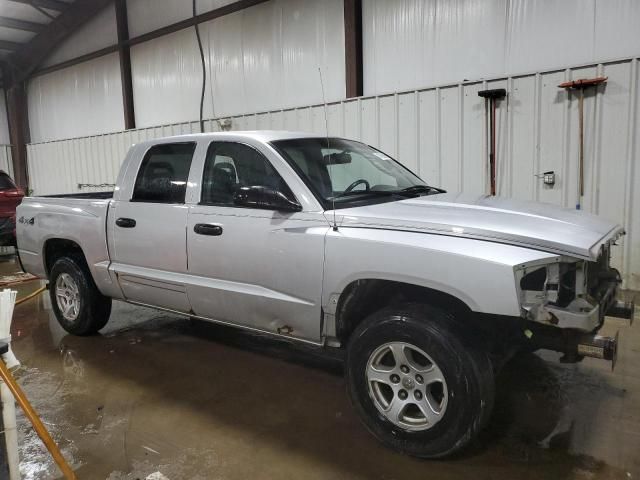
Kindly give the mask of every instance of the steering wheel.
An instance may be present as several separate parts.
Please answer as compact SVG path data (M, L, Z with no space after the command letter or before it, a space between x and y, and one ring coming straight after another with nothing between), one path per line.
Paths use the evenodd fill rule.
M349 193L350 192L356 187L361 184L364 184L366 187L366 191L370 191L370 185L368 181L364 179L358 179L352 183L344 190L343 194Z

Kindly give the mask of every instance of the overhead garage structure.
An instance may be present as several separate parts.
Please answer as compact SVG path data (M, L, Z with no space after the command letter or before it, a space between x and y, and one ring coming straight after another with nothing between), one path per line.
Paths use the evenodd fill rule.
M166 304L135 300L113 278L124 278L134 296L146 272L119 265L114 274L112 202L133 201L138 182L156 151L158 156L174 154L190 157L198 148L202 159L192 170L191 163L182 166L177 184L186 191L199 168L209 168L226 181L241 184L242 173L231 160L231 147L215 171L216 160L208 164L210 148L218 137L220 142L243 143L231 134L237 131L251 131L244 145L264 154L267 149L282 156L281 169L289 168L294 182L308 186L311 197L323 189L312 183L331 169L351 162L358 149L346 141L343 152L328 152L317 147L317 160L324 169L319 175L304 167L282 145L304 151L297 142L343 137L364 143L372 162L391 156L429 185L411 185L387 195L423 190L490 200L486 209L518 215L517 227L500 224L506 235L479 232L455 224L457 213L438 213L447 229L433 234L438 237L438 248L458 248L460 253L466 248L460 239L466 237L510 247L504 256L482 246L480 249L495 276L478 281L442 267L444 278L464 276L465 285L478 288L463 301L448 290L436 293L439 308L445 304L483 320L504 320L506 317L541 318L550 326L567 322L568 333L560 346L547 338L549 349L565 354L562 361L575 362L589 355L617 361L618 338L608 322L605 329L610 338L595 335L604 324L605 310L633 317L632 301L640 290L640 0L0 0L0 169L28 196L51 196L63 200L24 200L23 207L47 209L48 220L67 207L63 194L87 194L75 198L91 204L89 209L76 208L77 213L91 211L99 245L96 263L79 261L81 271L103 275L100 281L88 282L97 291L107 283L115 294L104 293L103 315L112 297L142 306L160 306L169 315L177 312ZM557 423L533 442L547 453L536 455L552 464L548 478L587 470L631 479L640 467L628 451L617 452L606 409L624 435L639 437L636 423L624 424L623 410L635 419L639 392L637 371L629 366L637 357L637 333L620 342L626 358L621 376L602 374L597 381L566 387L567 365L556 376L559 384L542 388L546 396L569 387L572 398L589 397L591 391L608 384L601 405L590 404L584 416L592 416L609 443L599 444L600 431L580 440L581 433L562 423L569 417L567 404L553 403L548 410L558 408ZM403 281L378 278L340 283L340 291L322 291L320 298L330 307L301 295L288 295L282 282L270 289L265 285L273 271L262 268L260 282L248 266L241 280L227 279L219 282L235 294L245 289L257 298L255 305L270 311L266 290L278 301L296 303L296 308L320 318L320 327L307 323L293 334L291 326L258 314L248 331L268 332L267 325L278 337L294 336L302 330L308 345L346 349L360 323L345 313L354 306L371 316L375 311L377 290L408 303L419 299L422 289L405 295L397 284ZM315 430L311 448L304 449L277 407L266 417L267 443L247 425L234 448L257 441L263 450L258 455L262 462L272 444L285 445L295 454L322 465L315 478L332 478L322 448L337 452L320 440L324 427L312 423ZM558 224L571 224L577 209L610 220L611 223L591 218L593 230L608 228L593 244L564 250L539 232L527 231L529 242L515 239L526 228L554 231ZM344 185L340 196L330 184L331 195L284 205L292 215L310 205L326 216L327 238L343 226L336 220L336 200L366 184L366 192L378 182L357 179ZM341 458L337 477L386 478L397 474L383 468L386 460L420 476L423 467L374 452L375 468L354 468L350 457ZM144 337L124 319L138 314L127 305L116 311L118 330L128 333L106 337L136 369L148 360L126 349ZM56 326L49 329L55 348L62 344L65 375L79 381L82 362L73 357L77 349L91 357L92 337L82 347ZM189 243L194 234L220 237L224 227L185 220L186 236L181 229L157 234L179 243L177 259L189 262ZM603 295L608 308L598 311L599 302L590 303L596 290L586 279L587 267L577 265L598 264L598 275L622 284L628 302L616 303L609 289ZM193 321L214 318L194 311L189 291L169 274L182 273L176 260L163 280L146 278L150 284L166 282L186 307L179 311ZM575 285L582 279L584 290L574 286L566 304L553 310L530 305L521 299L539 298L553 289L558 303L564 283L571 276ZM66 248L79 257L83 250L70 240L52 244L36 241L35 227L28 235L33 257L52 255ZM555 462L552 446L570 434L586 457ZM158 323L169 352L176 353L173 334L182 339L183 332L164 317L140 314L146 321ZM234 379L236 390L244 388L244 368L252 364L246 358L228 377L207 363L202 370L208 375ZM129 149L140 143L185 134L228 132L222 136L189 136L177 149L173 144L144 143L149 150ZM385 257L376 247L388 241L383 227L376 238L362 240L350 255L368 251L372 256ZM558 256L558 266L540 269L544 276L530 280L532 266L539 267L544 259L529 257L521 249ZM393 225L409 236L424 227L410 205L401 212L416 222L400 219ZM394 372L390 381L406 398L417 383ZM33 274L49 277L55 262L27 259ZM588 329L572 317L556 317L557 311L580 304L577 315L589 314ZM377 226L375 214L359 211L340 220L358 230L362 216ZM367 368L384 366L383 357L393 350L391 343L371 354ZM338 402L331 435L351 429L350 420L344 420ZM493 282L507 285L510 292L500 299L481 294ZM211 206L198 189L189 200L183 190L180 205ZM299 395L315 407L334 400L311 386L314 395ZM407 269L418 264L409 260L420 242L412 238L403 254ZM483 352L484 371L494 373L504 365ZM199 424L189 400L179 405L190 425ZM483 408L493 402L493 393L473 385ZM117 179L123 162L140 172L136 178ZM174 375L181 376L172 359L151 360ZM238 469L230 477L259 476L258 465ZM191 291L206 292L210 282L205 273L195 275L200 283ZM148 377L132 367L130 379L137 389ZM114 220L124 230L136 227L136 220L127 216ZM483 308L511 295L508 306L494 312ZM17 218L18 229L35 223L36 213ZM585 467L593 456L616 470ZM511 209L491 203L493 196L512 198ZM274 259L291 244L269 244ZM547 332L523 328L521 333L529 340ZM237 412L212 392L211 402L221 402L223 412ZM155 456L154 438L138 442ZM318 265L347 264L350 256L331 263L323 257ZM92 365L109 365L110 350ZM313 471L304 461L289 472ZM462 462L483 456L485 451L473 450ZM270 394L265 380L256 382L263 390L261 400ZM105 381L120 382L115 366ZM292 223L289 230L308 232L302 223ZM560 265L578 259L569 274ZM472 463L464 464L464 474L477 473ZM194 428L198 435L210 438L205 426ZM252 204L246 189L245 207L259 205L262 197ZM369 381L370 397L383 397ZM207 362L206 347L193 349ZM392 403L375 406L383 416ZM66 301L73 297L73 289L64 285ZM497 410L511 414L498 397ZM271 477L277 476L275 463L266 468ZM139 237L121 236L140 247ZM516 466L508 475L528 474ZM427 364L437 363L417 348ZM400 371L424 373L413 365ZM44 315L38 308L28 312L36 318ZM583 244L588 234L575 227ZM216 301L203 301L206 313ZM611 248L611 267L603 259ZM316 280L324 288L325 271ZM157 170L170 169L159 159ZM185 208L175 218L189 218ZM197 214L211 223L206 210ZM242 185L264 187L266 196L272 185ZM254 216L267 225L269 216ZM26 312L20 320L30 329ZM118 408L126 402L116 393ZM277 131L302 132L299 137ZM407 169L397 166L399 179ZM172 428L182 420L169 418ZM226 313L238 310L225 303ZM505 359L521 349L504 352ZM123 184L129 197L117 191ZM444 381L442 399L449 395ZM459 198L446 197L449 206ZM528 288L528 280L542 284ZM235 247L242 242L224 239ZM284 403L284 393L273 395ZM444 263L428 264L439 269ZM249 406L250 415L260 414ZM295 367L285 370L295 376Z
M319 71L323 75L330 133L362 139L391 154L431 182L451 190L487 192L486 147L487 122L478 90L504 87L509 94L497 110L498 194L574 207L577 193L577 96L557 88L560 83L574 79L607 76L607 84L588 92L585 107L585 209L627 225L629 235L614 259L630 288L640 288L640 214L638 204L637 134L639 37L636 31L640 8L634 0L611 3L603 0L530 2L511 0L433 2L356 0L308 2L292 0L198 1L194 17L191 1L141 0L64 3L58 0L20 17L25 2L3 2L16 9L15 18L22 30L0 27L10 50L5 52L5 87L12 137L4 132L4 144L12 144L15 178L24 185L29 170L29 187L38 194L82 191L79 185L111 185L129 144L163 135L198 131L201 94L205 130L283 128L324 133L324 110ZM541 174L553 170L556 184L544 185ZM194 26L199 26L203 49L203 67Z

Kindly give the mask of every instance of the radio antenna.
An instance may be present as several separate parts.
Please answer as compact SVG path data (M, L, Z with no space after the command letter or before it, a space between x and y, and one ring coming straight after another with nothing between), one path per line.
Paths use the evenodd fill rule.
M327 101L326 103L322 72L320 67L318 67L324 110L325 134L326 135L327 149L330 150L330 142L328 126ZM335 194L333 186L333 180L330 171L329 175L331 182L332 203L333 217L333 226L332 224L333 231L338 231L337 220L336 222L335 199ZM333 164L332 157L330 151L328 154L332 166Z

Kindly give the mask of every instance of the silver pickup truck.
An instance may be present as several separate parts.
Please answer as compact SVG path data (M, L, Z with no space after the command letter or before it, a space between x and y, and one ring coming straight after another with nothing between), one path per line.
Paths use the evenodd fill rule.
M448 193L430 185L382 152L360 142L289 132L262 131L188 135L149 141L132 146L122 165L114 192L26 198L17 209L17 244L25 271L48 279L52 307L61 325L71 334L90 335L102 329L109 319L112 298L344 351L347 389L354 406L367 428L385 444L412 455L434 458L447 455L466 445L488 421L494 397L494 371L515 352L545 348L564 353L564 361L580 361L585 355L615 361L616 339L596 335L606 314L632 319L633 306L615 300L620 276L609 264L611 248L624 232L620 225L578 211L495 197Z

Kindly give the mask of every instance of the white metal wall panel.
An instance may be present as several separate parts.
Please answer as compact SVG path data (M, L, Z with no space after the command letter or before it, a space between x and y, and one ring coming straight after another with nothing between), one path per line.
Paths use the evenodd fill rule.
M131 48L134 107L137 125L143 127L167 123L184 122L198 118L201 89L201 60L198 52L196 36L193 29L185 29L157 39L137 45ZM211 100L209 96L205 104L205 116L212 117Z
M207 67L207 82L205 100L205 116L225 116L304 104L323 102L318 68L322 69L326 97L328 101L344 98L345 92L343 6L341 0L330 0L319 2L291 0L273 0L200 25ZM194 29L191 28L132 47L131 52L136 121L142 127L198 119L202 77L200 58Z
M28 104L31 138L33 142L39 142L123 130L124 124L120 71L118 54L114 53L61 70L33 78L28 84Z
M127 8L129 33L131 37L135 37L156 29L172 24L190 17L192 14L192 0L127 0Z
M360 139L393 155L427 181L453 191L488 193L485 101L476 94L485 88L506 88L509 96L499 104L497 115L498 177L498 194L522 199L549 202L575 209L577 189L578 121L577 98L558 88L558 84L568 80L597 75L609 76L609 80L597 95L588 92L585 101L585 188L584 209L623 223L629 232L622 245L615 249L614 264L622 270L626 287L640 289L640 170L638 166L638 139L640 135L640 70L638 58L576 68L408 91L330 103L326 108L329 133ZM77 183L114 183L120 163L129 145L148 138L199 131L197 121L154 127L96 137L29 145L29 166L32 185L37 194L83 191ZM325 134L325 108L321 105L314 104L304 107L267 111L230 117L232 129L290 129ZM536 175L549 170L556 171L557 181L554 187L545 186ZM220 131L220 123L215 119L204 122L207 131Z
M184 20L192 16L192 0L127 0L127 5L129 29L129 33L132 38L171 24ZM219 8L232 3L237 0L197 0L196 7L196 13L201 14Z
M364 91L368 95L507 74L525 73L635 55L640 51L640 36L637 29L640 24L640 3L636 0L535 0L363 0Z
M111 3L91 19L73 33L57 47L53 53L42 63L44 67L57 64L101 49L117 43L117 29L114 3Z

